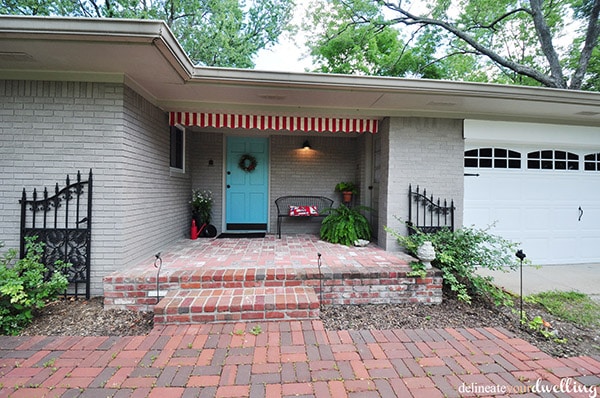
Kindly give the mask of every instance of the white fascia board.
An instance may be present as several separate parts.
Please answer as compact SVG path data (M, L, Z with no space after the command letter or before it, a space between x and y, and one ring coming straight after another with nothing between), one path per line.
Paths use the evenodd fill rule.
M576 147L583 147L600 149L600 127L532 123L500 121L472 120L464 120L464 137L469 148L478 145L527 144L559 146L563 148Z
M439 80L346 75L292 72L276 72L207 67L195 67L191 77L191 82L208 83L235 84L253 86L277 86L289 88L295 87L302 88L324 89L348 91L369 91L414 93L463 97L523 100L556 103L578 104L587 106L597 104L600 108L600 93L583 91L558 89L542 87L512 86L486 83L458 82Z

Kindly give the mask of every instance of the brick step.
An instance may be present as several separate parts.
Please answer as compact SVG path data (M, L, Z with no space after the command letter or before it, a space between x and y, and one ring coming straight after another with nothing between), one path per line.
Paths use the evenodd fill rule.
M319 315L319 299L313 288L304 286L292 287L258 287L219 289L185 289L169 291L166 295L154 308L154 324L188 324L233 321L280 320L316 319Z
M294 269L277 269L251 268L243 269L210 269L196 270L190 273L186 272L176 273L165 279L161 278L161 282L166 282L171 284L176 283L183 289L221 289L263 287L300 286L305 279L319 279L318 270Z

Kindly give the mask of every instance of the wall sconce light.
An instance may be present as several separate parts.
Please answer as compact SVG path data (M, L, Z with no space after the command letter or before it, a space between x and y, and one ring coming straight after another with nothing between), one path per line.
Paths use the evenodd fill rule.
M308 140L305 140L303 144L302 145L302 149L309 150L307 149L311 149L311 148L310 144Z

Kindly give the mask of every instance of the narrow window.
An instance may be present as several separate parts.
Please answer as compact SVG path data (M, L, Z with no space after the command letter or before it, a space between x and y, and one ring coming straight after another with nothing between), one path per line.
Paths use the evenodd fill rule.
M177 169L183 171L184 169L184 160L185 146L184 131L180 128L175 126L171 126L170 133L170 168Z

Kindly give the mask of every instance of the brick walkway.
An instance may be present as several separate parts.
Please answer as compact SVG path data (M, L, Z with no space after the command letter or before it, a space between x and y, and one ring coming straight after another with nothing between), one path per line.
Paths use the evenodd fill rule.
M560 396L595 397L600 385L600 357L552 358L505 330L491 328L467 329L342 331L325 331L320 321L282 321L278 322L240 323L157 327L147 336L123 337L0 337L0 397L158 397L162 398L179 397L378 397L535 396ZM560 391L562 379L562 390L571 389L569 394L531 392L534 387Z

